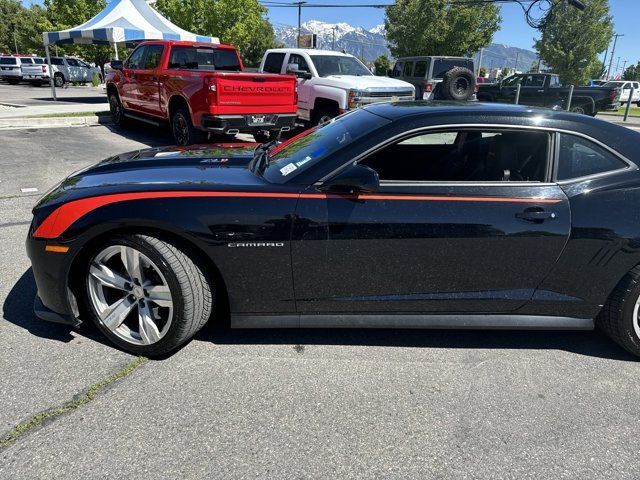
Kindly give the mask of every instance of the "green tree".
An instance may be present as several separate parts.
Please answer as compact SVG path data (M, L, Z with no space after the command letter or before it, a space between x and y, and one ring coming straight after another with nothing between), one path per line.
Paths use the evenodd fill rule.
M581 84L587 81L589 77L597 67L599 61L597 55L606 49L614 33L612 19L609 13L609 0L583 0L586 6L583 11L576 9L567 2L556 3L554 7L547 13L541 28L541 38L534 43L540 57L555 73L559 74L562 82L568 84Z
M487 69L485 67L481 67L478 72L479 76L484 78L485 77L487 76Z
M640 80L640 62L636 63L638 64L632 65L626 68L623 74L623 79L625 80L638 81Z
M500 77L503 78L505 78L510 75L510 68L508 67L503 67L500 73Z
M380 76L386 76L388 71L391 67L391 61L387 56L383 54L378 57L374 61L374 65L375 75Z
M18 28L19 20L25 9L18 0L0 0L0 53L15 53L15 47L14 34Z
M395 57L422 55L450 55L455 56L468 55L491 43L493 35L498 29L501 19L498 6L489 2L482 4L454 4L445 0L398 0L386 9L385 26L387 38L391 52Z
M266 16L267 8L259 4L258 0L158 0L155 7L174 23L182 28L199 34L219 37L222 42L231 44L237 47L246 66L255 66L259 64L265 50L277 46L273 29Z

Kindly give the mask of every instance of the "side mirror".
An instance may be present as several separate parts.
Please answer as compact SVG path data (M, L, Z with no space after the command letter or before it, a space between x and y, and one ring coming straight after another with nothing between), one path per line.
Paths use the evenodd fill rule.
M119 60L112 60L111 63L111 68L113 69L122 71L124 67L123 66L123 61Z
M378 173L366 166L356 164L348 167L326 182L320 188L321 190L339 193L365 193L378 191L380 185Z

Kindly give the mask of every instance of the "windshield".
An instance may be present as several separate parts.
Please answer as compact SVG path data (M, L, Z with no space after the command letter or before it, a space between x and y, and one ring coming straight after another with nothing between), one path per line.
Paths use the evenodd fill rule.
M0 57L0 64L9 65L13 65L17 64L17 60L15 58L11 57Z
M624 82L608 82L603 85L603 86L609 88L621 88L624 84Z
M263 176L272 183L283 183L290 180L304 171L363 136L388 123L388 120L361 109L347 113L322 126L307 131L279 145L271 151L269 161Z
M343 75L366 76L374 75L367 69L367 67L354 57L331 55L312 55L312 60L320 77L325 77L333 75Z

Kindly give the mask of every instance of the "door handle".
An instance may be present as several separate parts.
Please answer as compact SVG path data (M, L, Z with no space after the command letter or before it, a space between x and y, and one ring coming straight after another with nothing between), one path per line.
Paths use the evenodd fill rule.
M523 212L519 212L515 214L516 218L520 219L534 223L541 223L545 220L550 219L556 219L556 213L547 211L538 207L533 207L531 208L526 208Z

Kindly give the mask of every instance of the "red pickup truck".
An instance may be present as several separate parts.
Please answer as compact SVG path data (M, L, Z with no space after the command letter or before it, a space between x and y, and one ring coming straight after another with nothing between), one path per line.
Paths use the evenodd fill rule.
M278 132L293 128L297 115L297 81L295 76L244 72L244 67L234 46L219 44L202 44L193 42L157 40L140 43L124 62L112 61L107 80L107 93L114 123L123 124L128 117L156 124L165 121L170 123L176 144L188 145L205 141L209 133L230 134L244 132L253 133L257 141L265 141Z

